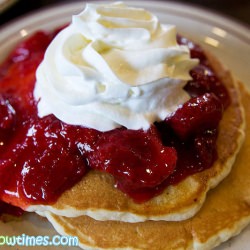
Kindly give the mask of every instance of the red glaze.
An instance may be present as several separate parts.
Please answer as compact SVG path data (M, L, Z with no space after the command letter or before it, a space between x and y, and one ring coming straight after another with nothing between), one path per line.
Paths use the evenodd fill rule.
M178 35L177 38L178 43L183 45L187 45L190 50L191 58L196 58L200 60L200 64L193 69L190 73L193 79L189 81L185 87L185 90L193 97L195 97L207 93L214 93L220 100L225 108L229 106L230 102L230 98L225 86L223 84L218 78L215 73L206 56L204 52L200 46L185 38Z
M107 132L102 135L95 146L94 150L89 153L88 157L90 168L97 169L112 174L115 178L117 185L120 189L134 197L135 193L139 190L147 188L153 189L164 181L175 169L177 157L175 149L171 147L165 147L162 143L157 131L153 125L150 130L146 132L141 130L136 130L118 129ZM139 196L137 200L141 201Z
M229 105L230 100L226 89L216 76L200 47L184 38L178 37L179 43L188 45L191 49L191 56L201 59L201 64L191 71L193 78L185 87L188 93L193 97L166 120L151 126L148 131L139 130L135 131L122 128L103 133L95 130L77 126L68 125L60 121L52 115L42 118L38 118L36 103L33 97L36 68L43 58L44 52L56 32L50 33L38 32L17 46L6 60L0 67L0 200L24 208L32 204L49 204L55 202L62 193L81 179L88 170L95 169L108 172L113 175L116 182L116 186L137 202L144 202L158 194L168 185L177 183L185 177L210 167L216 158L216 148L217 126L222 116L223 109ZM6 205L0 205L0 211L6 212Z

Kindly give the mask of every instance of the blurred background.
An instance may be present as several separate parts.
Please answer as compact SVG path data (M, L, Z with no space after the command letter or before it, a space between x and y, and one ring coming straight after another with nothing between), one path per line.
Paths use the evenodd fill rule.
M250 0L177 0L179 1L171 0L167 0L174 2L182 2L188 4L196 5L196 6L205 8L221 14L228 17L233 20L237 21L249 27L250 27ZM13 19L17 17L46 6L48 6L56 4L70 2L74 2L71 0L0 0L0 26ZM87 2L82 0L78 1Z

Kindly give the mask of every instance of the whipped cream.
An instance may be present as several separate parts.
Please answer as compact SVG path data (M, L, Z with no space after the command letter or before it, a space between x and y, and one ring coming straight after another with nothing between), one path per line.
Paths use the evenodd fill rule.
M52 114L64 122L74 125L80 125L102 131L107 131L124 125L127 129L148 129L153 122L165 119L170 114L190 98L182 88L190 78L189 71L197 64L197 60L191 59L189 49L185 46L179 46L176 41L176 30L174 26L160 24L157 17L143 9L129 7L120 1L112 4L87 4L85 10L78 15L73 16L71 24L58 34L47 49L44 59L37 70L37 81L35 86L34 95L38 103L38 115L41 117Z

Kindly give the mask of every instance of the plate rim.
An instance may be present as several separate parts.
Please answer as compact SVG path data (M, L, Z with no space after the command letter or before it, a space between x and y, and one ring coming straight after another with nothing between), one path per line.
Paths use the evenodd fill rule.
M217 25L239 39L243 42L249 45L250 43L250 27L246 24L211 9L193 4L189 4L181 2L176 2L161 0L147 1L149 0L125 0L124 3L130 4L136 6L145 6L145 9L150 8L150 6L155 9L161 9L162 5L165 8L171 9L171 13L177 15L184 12L186 18L195 18L195 20L201 21L206 23L207 22L212 25ZM43 17L45 14L49 15L58 10L63 8L72 9L79 9L79 13L87 2L88 1L72 1L74 2L57 3L47 6L41 7L40 9L32 11L18 17L17 17L2 25L0 25L0 33L5 32L5 30L11 27L20 25L21 23L23 24L29 20L29 19L36 18L41 21L42 17L38 18L38 14L42 14ZM99 0L91 1L91 0L87 3L100 3L100 1L103 3L110 3L110 1L105 1Z
M209 24L213 25L216 24L223 28L221 25L225 22L225 30L229 30L233 29L233 36L237 36L237 34L243 34L238 39L245 43L250 47L250 38L249 29L243 25L237 22L231 20L224 16L219 16L215 12L204 9L199 7L184 3L180 3L165 1L158 1L160 0L150 2L145 0L143 1L134 1L130 0L128 1L123 1L126 3L134 3L142 5L142 3L146 3L145 7L157 5L159 9L164 5L168 5L172 8L184 8L180 11L176 11L176 14L181 13L188 8L190 16L191 17L195 16L195 20L197 20L196 13L200 14L197 16L204 16L204 12L207 14L207 18L201 18L201 20L209 20ZM9 34L13 33L13 30L18 30L17 27L20 27L20 24L24 24L24 28L26 28L26 24L32 17L36 17L39 13L42 13L41 17L37 19L36 18L37 22L41 22L47 15L52 16L54 11L58 10L62 8L67 8L67 12L74 9L79 9L80 12L86 3L85 1L73 1L75 2L62 3L48 6L35 11L33 11L17 18L1 26L0 27L0 31L3 35L2 31L7 31L11 27L12 27L11 31L3 34ZM211 23L211 19L214 17L213 23ZM93 2L99 2L101 1L90 1ZM231 28L230 24L233 24ZM247 33L242 33L245 31ZM34 24L30 25L33 26ZM107 1L102 1L103 2Z
M7 1L3 1L1 4L0 2L0 14L1 14L8 10L11 6L15 4L18 0L11 0Z

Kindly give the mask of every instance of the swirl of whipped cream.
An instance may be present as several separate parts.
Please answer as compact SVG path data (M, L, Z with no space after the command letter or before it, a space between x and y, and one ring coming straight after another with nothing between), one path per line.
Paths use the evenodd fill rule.
M72 18L72 23L58 34L47 49L45 56L37 71L37 81L35 86L34 95L38 103L38 113L40 117L53 114L59 119L69 124L80 125L102 131L107 131L122 126L132 129L148 129L153 122L162 120L176 110L178 106L190 98L182 88L190 78L189 71L197 64L196 60L190 59L190 52L186 46L179 46L176 41L176 31L174 26L160 24L156 16L140 8L129 7L120 2L111 4L87 4L85 10Z

